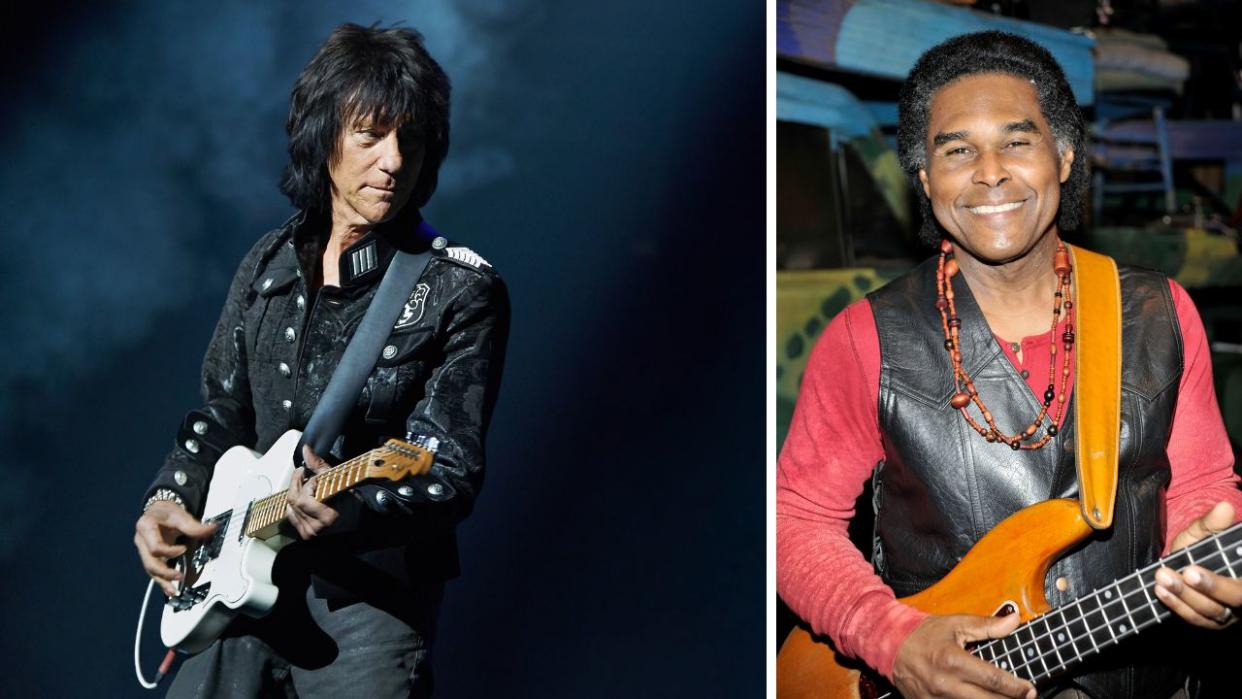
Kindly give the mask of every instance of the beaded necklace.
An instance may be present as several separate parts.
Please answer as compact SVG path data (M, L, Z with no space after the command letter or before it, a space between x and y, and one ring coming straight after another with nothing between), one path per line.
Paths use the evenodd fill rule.
M1063 309L1066 314L1067 326L1061 337L1064 350L1060 392L1055 389L1057 344L1055 336L1050 346L1052 357L1049 364L1049 384L1043 396L1043 405L1035 419L1020 433L1010 436L1003 433L998 429L991 413L980 397L971 378L962 366L959 336L961 321L956 312L951 279L959 273L952 243L947 239L942 241L937 272L937 295L936 307L940 314L945 338L944 345L953 365L956 391L950 400L950 406L959 410L969 425L989 442L1002 441L1014 450L1041 448L1057 434L1057 427L1063 414L1070 373L1070 362L1075 338L1072 313L1073 304L1070 299L1071 269L1068 253L1063 243L1058 240L1054 261L1054 272L1058 278L1051 323L1054 334ZM1057 402L1056 415L1042 436L1034 443L1024 443L1033 438L1046 417L1054 398ZM987 424L987 428L980 425L969 413L968 406L972 402L977 406Z

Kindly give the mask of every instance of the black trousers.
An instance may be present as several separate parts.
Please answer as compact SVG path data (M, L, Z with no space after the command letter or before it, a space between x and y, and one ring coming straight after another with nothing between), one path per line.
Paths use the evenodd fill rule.
M296 565L291 573L282 553L273 576L282 591L271 613L260 619L237 617L221 639L180 665L167 696L179 699L290 697L335 699L352 696L381 697L430 697L432 689L431 654L437 618L443 595L443 583L426 583L398 596L370 595L367 601L342 604L315 598L307 574Z

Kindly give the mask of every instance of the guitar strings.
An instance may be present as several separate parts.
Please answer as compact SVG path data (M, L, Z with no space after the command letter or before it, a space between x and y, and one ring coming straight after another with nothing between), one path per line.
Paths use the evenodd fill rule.
M987 649L994 651L996 646L1001 646L1000 658L993 652L993 660L1005 660L1015 652L1019 654L1019 663L1009 663L1013 672L1031 667L1038 661L1048 669L1047 659L1060 650L1054 634L1058 631L1066 632L1066 637L1079 659L1100 649L1093 636L1092 625L1087 616L1098 612L1107 621L1107 609L1121 603L1132 623L1127 629L1135 629L1133 614L1123 601L1128 597L1142 597L1146 600L1151 600L1149 595L1143 594L1145 584L1141 577L1142 571L1137 571L1130 575L1063 606L1034 618L1024 624L1004 639L995 639L977 647L978 652ZM1088 612L1083 609L1082 603L1092 598L1099 598L1105 591L1130 577L1136 577L1139 587L1136 591L1120 594L1116 601L1104 602L1097 600L1097 608ZM1071 622L1066 618L1065 611L1071 606L1078 606L1078 620L1087 631L1083 636L1076 636L1071 628ZM1040 648L1038 642L1047 639L1052 645L1052 654ZM1021 629L1029 629L1032 637L1025 641L1017 636ZM1079 640L1091 640L1091 645L1085 652L1078 649ZM1002 641L1013 638L1017 647L1013 650L1008 650ZM1055 625L1048 622L1053 613L1060 613L1061 622ZM1038 632L1033 625L1038 621L1043 621L1047 633ZM1110 638L1116 640L1118 636L1109 625ZM1152 605L1153 601L1143 601L1143 605ZM1159 612L1153 605L1153 610L1159 619ZM1031 648L1035 649L1035 654L1026 653ZM1067 665L1061 657L1060 667Z
M1008 671L1014 674L1034 668L1037 659L1043 667L1043 671L1027 673L1029 681L1036 682L1052 677L1060 671L1068 668L1073 660L1081 660L1102 649L1095 639L1082 603L1092 597L1097 597L1098 608L1089 613L1101 613L1117 604L1122 604L1131 623L1123 633L1117 634L1109 626L1110 636L1113 644L1158 624L1171 615L1172 611L1156 602L1146 591L1149 586L1142 578L1143 574L1152 571L1185 554L1189 564L1210 568L1219 574L1227 570L1232 577L1238 578L1221 540L1242 530L1242 521L1231 527L1157 561L1063 606L1034 618L1020 626L1014 633L1001 639L991 639L969 651L975 656L998 667L997 661L1010 659L1016 651L1021 662L1017 664L1010 663ZM1124 605L1125 598L1141 596L1154 613L1150 620L1136 624L1129 607ZM1131 577L1136 577L1139 586L1135 591L1119 593L1117 601L1100 603L1098 599L1106 590L1117 586ZM1076 657L1067 662L1058 652L1053 630L1065 631ZM1083 636L1075 636L1063 612L1072 605L1079 607L1079 620L1087 631ZM1032 630L1033 638L1025 643L1016 637L1019 630L1028 627ZM1042 638L1052 639L1052 653L1045 652L1037 643ZM993 651L991 660L981 657L982 651L996 648L1001 646L1000 659ZM1001 641L1011 638L1015 640L1018 648L1007 650ZM1042 634L1035 632L1033 625L1042 620L1048 633ZM1061 624L1055 626L1047 620L1054 613L1060 613ZM1077 641L1090 639L1091 645L1085 650L1079 650ZM1036 653L1028 659L1023 649L1033 645ZM1051 659L1054 652L1060 661L1051 665L1044 658ZM1217 557L1225 564L1223 570L1213 562ZM894 695L890 692L880 695L879 699L886 699ZM1240 541L1229 541L1228 546L1238 546ZM1200 555L1196 561L1196 549Z
M1037 679L1044 674L1051 676L1058 670L1069 666L1063 658L1052 669L1047 661L1055 653L1060 657L1055 639L1051 643L1053 652L1049 653L1039 647L1038 642L1042 639L1052 639L1055 631L1065 631L1078 660L1101 649L1095 639L1086 614L1100 612L1106 621L1104 610L1121 603L1131 624L1119 634L1109 625L1109 637L1113 643L1131 635L1136 635L1143 629L1159 623L1171 613L1167 608L1157 606L1151 595L1144 593L1148 586L1140 575L1161 566L1166 560L1162 559L1142 569L1071 603L1079 608L1079 620L1087 630L1083 636L1075 636L1070 629L1070 622L1066 620L1064 611L1070 604L1039 616L1023 624L1022 628L1031 628L1032 638L1025 642L1017 638L1017 630L1005 639L1013 638L1018 647L1012 651L1005 649L1001 639L995 639L975 648L979 651L1001 645L1001 660L1006 660L1015 652L1019 653L1019 663L1010 663L1010 671L1015 672L1034 667L1037 660L1045 668L1044 672L1032 674L1032 679ZM1136 591L1119 594L1117 601L1102 603L1097 600L1098 608L1089 612L1084 611L1081 603L1093 597L1097 598L1129 577L1136 577L1139 587ZM1139 624L1134 623L1133 612L1124 604L1125 598L1141 596L1147 601L1143 603L1153 609L1153 619ZM1223 551L1215 551L1201 558L1201 563L1206 563L1219 556L1227 562L1228 558L1223 555ZM1060 612L1062 623L1054 627L1047 619L1055 612ZM1046 634L1035 631L1033 624L1037 621L1043 621L1048 630ZM1077 642L1081 640L1091 640L1091 647L1085 651L1079 651ZM1036 653L1029 655L1025 652L1033 646ZM1205 544L1218 538L1214 537L1201 543ZM1193 556L1188 556L1193 564Z
M1057 642L1054 637L1056 631L1064 631L1078 660L1100 650L1086 615L1100 612L1107 621L1106 609L1121 604L1131 624L1119 634L1109 625L1110 638L1114 643L1159 623L1172 613L1167 607L1158 606L1153 596L1145 591L1151 586L1143 580L1142 574L1156 569L1185 552L1189 563L1204 566L1219 557L1226 565L1219 571L1214 563L1210 567L1217 573L1228 571L1236 577L1220 540L1226 534L1233 533L1240 528L1237 524L1229 528L1176 553L1161 559L1137 571L1068 604L1034 618L1018 628L1031 628L1032 638L1025 642L1017 638L1018 630L1003 639L993 639L976 647L972 653L986 660L979 655L985 649L995 650L996 646L1001 646L1000 657L993 651L991 663L995 665L997 660L1006 660L1016 651L1019 655L1020 663L1009 662L1011 673L1032 668L1038 660L1045 671L1031 675L1032 680L1053 676L1055 672L1070 666L1060 654ZM1136 624L1133 613L1125 602L1129 598L1141 599L1143 605L1153 608L1152 620ZM1071 605L1079 608L1079 620L1087 630L1083 636L1076 636L1070 628L1071 621L1066 620L1064 612ZM1120 592L1120 583L1132 577L1137 579L1138 589L1128 592ZM1115 601L1101 602L1098 598L1114 587L1118 588L1118 597ZM1216 543L1216 549L1209 551L1197 561L1192 553L1196 549L1210 549L1209 543ZM1098 608L1089 612L1083 609L1082 602L1096 597ZM1053 652L1045 652L1037 643L1042 639L1049 639ZM1011 638L1016 642L1017 648L1012 651L1005 649L1002 641ZM1091 640L1091 649L1079 651L1077 641ZM1054 613L1060 613L1061 623L1055 626L1047 620ZM1032 625L1043 620L1047 633L1037 632ZM1046 662L1055 654L1059 660L1054 668ZM1025 651L1033 645L1036 653L1028 656Z
M365 464L365 458L375 451L392 452L392 448L387 445L382 445L373 450L329 469L318 475L327 476L329 481L339 475L349 475L345 472ZM223 511L213 517L219 517L228 512L230 516L223 533L227 536L232 536L236 528L241 526L249 518L231 516L235 509ZM256 505L276 496L287 495L287 490L269 494L252 500L246 505L246 512L251 514L256 510ZM287 505L287 498L282 504Z

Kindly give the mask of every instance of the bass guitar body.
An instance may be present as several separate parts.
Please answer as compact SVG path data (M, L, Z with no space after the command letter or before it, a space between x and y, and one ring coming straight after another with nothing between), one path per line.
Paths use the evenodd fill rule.
M1051 609L1043 591L1048 568L1063 553L1085 539L1092 530L1083 518L1078 500L1056 499L1029 506L1005 519L979 541L943 579L925 590L899 601L922 611L939 615L956 614L991 615L1015 609L1025 622ZM779 699L867 698L879 696L888 690L863 673L861 664L844 658L839 659L826 641L800 627L794 629L781 647L777 660L777 687Z
M293 539L279 534L263 539L244 535L245 517L249 503L288 489L294 469L294 451L300 438L300 432L288 431L264 455L241 446L227 450L217 462L204 507L205 522L217 522L218 528L212 537L186 555L178 567L184 576L177 596L164 607L161 632L163 644L193 653L208 646L238 613L260 616L270 610L277 597L278 589L271 581L271 572L276 553Z

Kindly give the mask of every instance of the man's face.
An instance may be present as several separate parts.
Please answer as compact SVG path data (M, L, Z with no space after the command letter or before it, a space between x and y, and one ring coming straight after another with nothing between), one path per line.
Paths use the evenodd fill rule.
M338 144L338 155L329 164L329 173L332 183L332 208L334 221L363 226L374 226L393 218L409 199L421 169L424 152L408 128L397 128L375 124L366 119L350 120L342 130Z
M935 216L958 245L983 262L998 264L1017 259L1028 253L1053 225L1059 205L1060 184L1068 178L1074 154L1070 149L1058 157L1055 138L1040 109L1034 86L1025 80L1011 75L987 73L961 78L941 88L932 98L926 147L928 155L926 167L918 173Z

